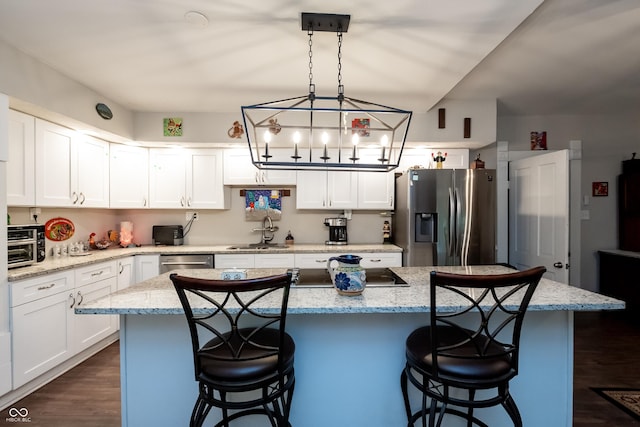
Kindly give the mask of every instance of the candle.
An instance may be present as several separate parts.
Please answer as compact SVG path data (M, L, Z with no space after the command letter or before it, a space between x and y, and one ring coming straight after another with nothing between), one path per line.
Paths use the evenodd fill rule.
M353 146L352 157L349 159L352 160L354 163L357 159L358 161L357 152L357 146L359 142L359 136L356 132L352 137L352 142Z
M265 154L262 156L268 159L270 157L269 152L269 143L271 140L271 134L268 130L264 132L265 150Z
M329 141L329 136L327 132L325 130L322 135L322 141L324 145L323 154L324 155L320 158L322 159L326 161L327 160L331 158L328 155L327 149L327 145Z
M385 155L386 147L388 143L388 139L387 135L383 135L381 139L381 147L382 145L381 153L381 157L379 160L379 161L384 162L386 161Z
M301 139L301 137L300 132L296 131L293 135L294 149L294 156L293 154L292 158L296 159L296 161L300 158L298 150L298 145Z

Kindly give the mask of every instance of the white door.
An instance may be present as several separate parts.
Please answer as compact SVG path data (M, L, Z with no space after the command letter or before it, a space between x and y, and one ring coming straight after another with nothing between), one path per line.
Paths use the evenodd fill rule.
M569 252L569 162L567 150L534 156L509 163L509 263L521 270L541 265L547 268L546 278L569 284L568 256Z

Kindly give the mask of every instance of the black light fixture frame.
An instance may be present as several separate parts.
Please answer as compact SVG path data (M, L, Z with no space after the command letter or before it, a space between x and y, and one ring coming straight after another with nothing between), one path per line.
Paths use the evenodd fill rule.
M340 48L342 35L349 27L350 15L301 13L301 29L310 35L310 77L309 94L301 96L241 107L246 134L253 164L259 169L302 170L380 171L387 172L398 167L406 139L412 115L411 111L396 108L344 96L344 90L340 80L341 56L340 50L338 56L338 94L334 97L320 96L316 95L311 72L311 38L314 31L334 32L338 34ZM348 117L369 119L370 126L366 129L367 133L387 135L388 146L383 146L380 154L373 156L357 156L356 146L349 142L343 143L343 135L361 131L346 121ZM270 132L269 141L284 130L278 139L297 130L306 130L309 134L307 144L300 149L297 143L291 147L292 155L287 158L276 158L269 149L269 142L260 143L259 135L263 132ZM333 154L329 155L326 146L313 144L321 131L330 131L337 136L337 145L331 148ZM289 123L286 116L294 116L305 123ZM277 124L277 132L273 132L274 128L274 120ZM271 146L283 146L276 143Z

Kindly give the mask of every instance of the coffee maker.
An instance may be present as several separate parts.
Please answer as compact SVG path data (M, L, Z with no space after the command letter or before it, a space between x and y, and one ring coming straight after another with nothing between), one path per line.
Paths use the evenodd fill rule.
M347 238L347 219L343 217L336 217L334 218L325 218L324 225L329 226L329 240L325 241L325 244L330 245L345 245L348 243Z

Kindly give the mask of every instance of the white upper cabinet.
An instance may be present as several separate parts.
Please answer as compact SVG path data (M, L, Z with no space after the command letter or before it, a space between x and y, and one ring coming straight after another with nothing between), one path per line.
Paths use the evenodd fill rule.
M394 209L394 194L395 178L393 170L392 172L358 172L357 209ZM362 149L359 155L363 162L374 164L380 156L378 150L366 150Z
M147 208L149 205L149 152L148 148L112 143L110 147L110 207L115 208Z
M358 176L356 172L330 171L297 171L297 183L296 196L298 209L357 209Z
M82 135L77 138L76 148L75 169L77 173L76 181L78 197L77 206L88 207L109 207L109 143L86 135Z
M269 170L259 169L253 165L248 148L240 148L236 149L228 149L224 150L224 185L296 185L296 172L292 170ZM270 160L275 161L282 159L286 161L290 160L289 156L293 154L290 150L282 149L271 149L269 154L273 156Z
M226 209L229 204L229 193L223 186L223 155L221 150L217 149L178 150L170 149L150 149L150 208L179 208L192 209L196 208L209 209Z
M35 206L35 164L34 160L35 150L35 117L9 109L8 138L7 188L7 206Z
M36 119L35 132L36 205L41 206L68 207L109 207L109 144L105 141L84 135L78 135L75 131L40 119Z

